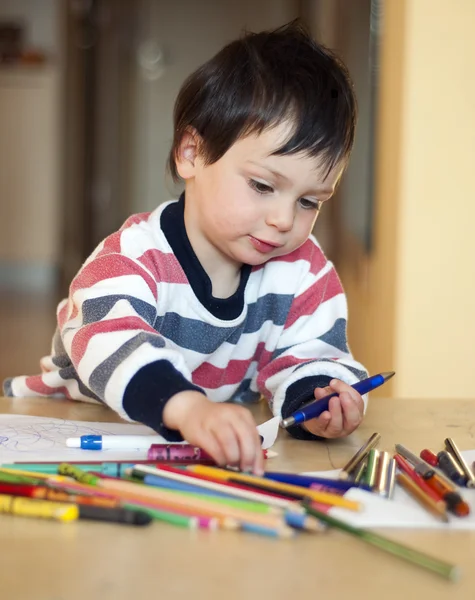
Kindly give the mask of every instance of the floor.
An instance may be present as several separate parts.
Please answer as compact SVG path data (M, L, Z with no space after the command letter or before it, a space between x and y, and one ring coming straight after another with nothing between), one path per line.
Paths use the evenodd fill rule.
M0 383L8 376L34 374L39 373L39 359L49 353L56 320L55 312L56 302L53 298L45 295L5 292L0 292Z

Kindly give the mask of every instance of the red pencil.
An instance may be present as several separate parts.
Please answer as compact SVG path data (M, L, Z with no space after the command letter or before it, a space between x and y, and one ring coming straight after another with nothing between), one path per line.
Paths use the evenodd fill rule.
M395 454L394 457L399 468L409 476L418 486L421 489L430 497L437 502L441 502L445 504L443 497L427 484L425 480L418 474L415 471L405 459L399 454Z

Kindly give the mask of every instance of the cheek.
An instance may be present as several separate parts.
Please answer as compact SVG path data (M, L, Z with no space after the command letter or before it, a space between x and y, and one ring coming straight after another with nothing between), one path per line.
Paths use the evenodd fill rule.
M296 222L294 229L296 237L300 238L304 240L308 238L312 231L316 221L317 215L312 211L305 211L300 213L299 217Z

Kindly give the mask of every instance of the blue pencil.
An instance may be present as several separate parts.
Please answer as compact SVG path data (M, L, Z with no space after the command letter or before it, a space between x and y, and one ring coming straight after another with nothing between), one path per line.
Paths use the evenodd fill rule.
M195 485L173 480L163 477L147 474L142 481L147 485L164 488L172 490L187 492L192 492L211 496L226 497L233 498L233 496L219 491L212 490Z
M346 491L353 487L357 487L371 492L371 488L367 485L363 483L357 483L353 481L345 481L326 478L300 475L288 473L270 472L266 472L265 477L272 480L284 483L286 483L303 487L309 487L313 484L317 484L340 490Z

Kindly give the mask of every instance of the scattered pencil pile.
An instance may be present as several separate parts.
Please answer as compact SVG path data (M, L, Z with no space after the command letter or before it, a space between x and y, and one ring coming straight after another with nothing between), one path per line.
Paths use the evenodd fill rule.
M13 464L0 466L0 513L47 518L64 522L85 519L141 526L157 521L188 528L237 530L280 538L294 537L298 532L319 533L330 527L335 527L383 550L452 580L458 576L458 570L455 566L422 553L373 532L352 526L331 515L331 507L337 507L356 512L364 508L361 503L345 497L345 493L354 486L391 498L395 480L439 518L446 509L459 516L467 515L470 509L461 497L452 481L441 475L438 470L398 444L394 459L388 453L375 450L381 435L375 433L344 467L337 480L269 471L262 477L210 465L211 460L197 449L183 446L172 460L170 448L154 448L154 455L163 457L161 461L62 463ZM438 457L438 468L446 461ZM472 480L466 475L466 483Z
M421 450L419 457L402 445L396 444L396 452L392 458L387 451L380 451L375 448L381 436L376 432L343 468L340 474L340 479L361 484L364 488L377 493L387 498L393 498L395 481L427 511L443 522L449 522L448 512L457 517L467 517L470 512L470 507L460 494L459 487L475 487L475 475L463 458L455 442L450 437L445 440L446 450L441 451L436 455L428 449Z

